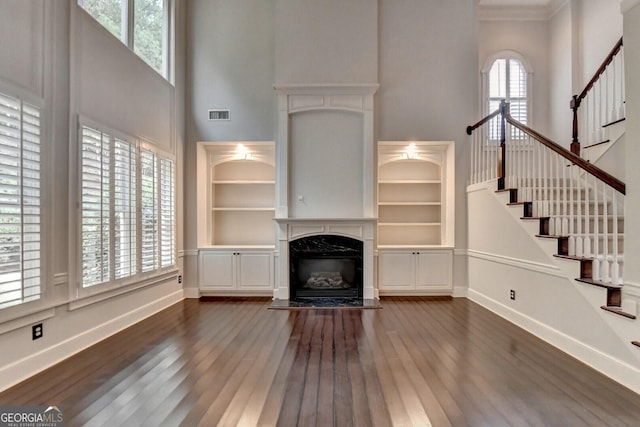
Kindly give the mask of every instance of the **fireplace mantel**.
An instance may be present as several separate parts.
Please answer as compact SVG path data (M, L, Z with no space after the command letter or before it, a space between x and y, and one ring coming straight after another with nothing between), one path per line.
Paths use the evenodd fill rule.
M278 84L273 87L278 96L278 131L276 145L277 168L276 173L276 222L278 226L274 298L289 299L289 242L305 236L334 234L354 238L363 241L363 297L370 300L377 297L374 293L374 239L376 226L375 181L374 105L373 98L379 86L376 82L361 84ZM343 180L339 182L334 177L339 177Z

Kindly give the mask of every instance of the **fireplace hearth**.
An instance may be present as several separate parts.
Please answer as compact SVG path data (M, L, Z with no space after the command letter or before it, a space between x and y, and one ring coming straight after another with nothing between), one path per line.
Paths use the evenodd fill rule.
M363 293L363 241L347 237L335 235L315 235L289 241L290 278L290 300L297 300L308 298L341 298L362 299Z

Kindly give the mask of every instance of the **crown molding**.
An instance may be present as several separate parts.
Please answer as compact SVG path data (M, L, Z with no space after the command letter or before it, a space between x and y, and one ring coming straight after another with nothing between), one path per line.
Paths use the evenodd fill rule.
M569 0L549 0L545 2L535 2L528 4L517 4L517 2L500 1L495 3L490 1L479 3L477 10L478 12L478 19L481 21L547 21L551 18L567 4Z

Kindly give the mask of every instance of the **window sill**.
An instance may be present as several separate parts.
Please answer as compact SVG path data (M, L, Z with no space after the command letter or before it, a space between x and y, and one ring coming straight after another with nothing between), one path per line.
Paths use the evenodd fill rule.
M177 284L177 277L179 273L179 269L175 268L173 269L136 282L128 285L110 289L97 293L89 295L81 296L77 299L68 303L68 311L73 311L79 309L110 299L135 291L169 281L174 279Z

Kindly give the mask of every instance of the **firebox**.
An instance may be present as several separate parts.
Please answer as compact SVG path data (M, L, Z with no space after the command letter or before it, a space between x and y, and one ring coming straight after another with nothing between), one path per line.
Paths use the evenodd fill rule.
M335 235L316 235L289 241L290 278L290 299L294 300L306 298L342 298L363 299L363 242L352 238Z

